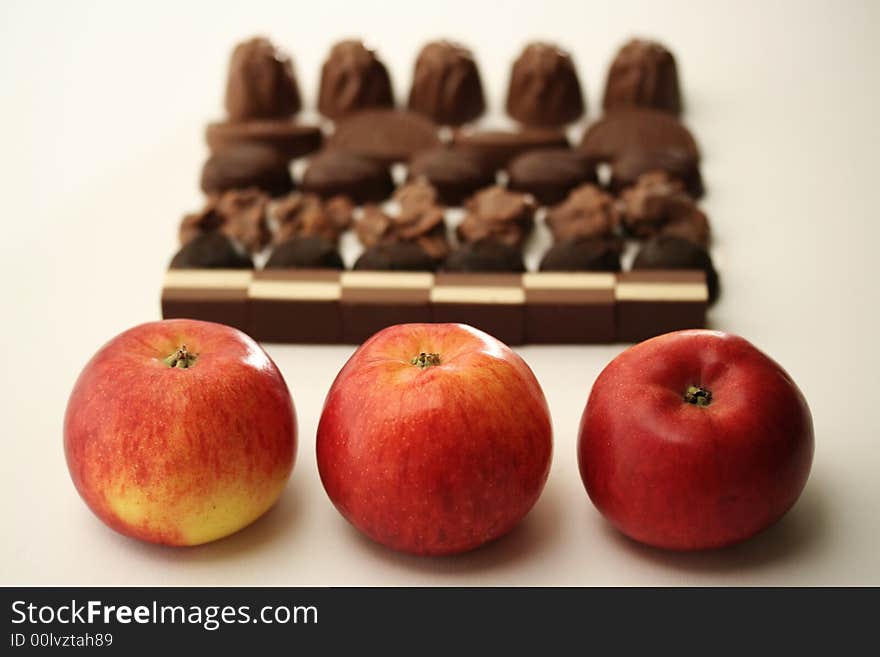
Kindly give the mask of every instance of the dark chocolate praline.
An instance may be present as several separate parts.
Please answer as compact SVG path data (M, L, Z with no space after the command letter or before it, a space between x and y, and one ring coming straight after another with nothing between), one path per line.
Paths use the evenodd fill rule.
M332 269L341 270L345 268L340 255L332 243L320 236L294 236L278 245L274 248L270 257L265 265L266 269Z
M238 251L228 237L217 231L200 233L180 248L171 261L169 269L201 269L205 268L224 269L253 269L254 265L250 257Z
M492 272L521 273L526 271L521 251L511 246L490 239L487 239L472 243L465 243L450 253L443 264L442 270L449 272Z
M544 254L539 267L540 271L594 271L617 272L621 270L620 256L621 250L619 242L611 239L577 239L560 241L555 244Z
M364 251L356 261L353 270L397 271L435 271L436 263L421 247L414 243L402 241L386 241L374 245Z
M719 293L719 278L714 266L710 255L707 250L686 239L670 235L659 235L645 242L639 251L633 263L632 270L671 269L699 269L705 271L710 303L714 302L717 298Z

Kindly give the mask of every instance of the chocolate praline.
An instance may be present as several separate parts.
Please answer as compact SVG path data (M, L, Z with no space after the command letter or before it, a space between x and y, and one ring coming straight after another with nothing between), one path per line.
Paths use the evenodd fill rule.
M225 100L226 109L230 119L234 121L244 121L254 119L289 118L301 109L301 100L290 57L278 50L268 39L257 37L238 44L233 51L230 60Z
M611 65L607 78L603 102L603 107L606 112L622 108L637 106L654 108L676 114L681 112L682 106L676 62L671 52L663 45L655 41L643 39L633 39L622 46Z
M240 189L252 187L260 189L273 196L279 196L290 192L295 186L289 170L287 159L271 148L255 144L241 144L223 150L210 156L203 166L201 178L201 188L206 194L220 193L233 189Z
M344 40L333 46L322 68L319 92L318 108L321 114L335 120L360 109L380 107L392 107L394 103L390 79L387 69L373 50L366 48L362 42L357 40Z
M229 269L251 269L255 266L249 256L238 251L228 237L217 231L212 231L199 234L181 247L172 259L169 266L170 269L199 269L206 268Z
M327 150L310 159L304 173L301 186L304 191L315 193L323 198L328 198L339 195L346 196L357 204L382 201L389 197L394 189L394 183L389 168L382 163L344 151L336 150Z
M499 272L520 273L525 272L525 267L520 249L492 240L482 240L477 242L463 244L449 255L443 265L442 270L450 272Z
M334 269L339 270L345 269L340 255L333 244L320 236L295 236L277 245L265 265L265 269L294 268Z
M441 147L419 153L410 162L408 168L408 180L426 179L436 189L441 202L447 205L459 205L468 197L479 189L493 185L496 179L496 169L474 153Z
M388 164L407 161L420 152L434 148L441 144L436 124L421 114L405 110L367 109L353 114L338 122L335 130L328 143L330 148L349 152L367 158Z
M592 238L594 239L576 239L557 242L546 252L541 261L539 269L543 271L599 271L616 272L621 270L620 256L621 252L621 244L615 240Z
M670 235L659 235L645 242L637 254L632 266L632 270L671 269L697 269L705 271L710 303L714 302L717 298L719 293L719 278L714 266L710 255L707 250L688 240Z
M570 54L553 44L536 42L527 45L514 63L511 73L506 104L507 114L526 125L543 126L562 126L579 118L586 111L579 80Z
M481 159L487 167L503 170L511 160L523 153L534 150L552 148L569 148L570 144L564 131L556 129L534 128L525 128L518 130L470 129L465 128L457 130L452 136L453 150L472 153Z
M355 262L353 269L358 270L403 271L433 271L437 268L435 261L419 246L412 242L389 241L379 243L365 250Z
M583 183L597 183L596 167L580 153L567 149L544 149L527 152L514 159L507 168L509 178L507 186L511 189L532 194L538 202L544 205L555 204L565 199L571 190Z
M459 125L478 117L485 111L485 103L481 80L473 55L467 48L449 41L435 41L425 45L417 57L408 105L411 110L424 114L441 125Z

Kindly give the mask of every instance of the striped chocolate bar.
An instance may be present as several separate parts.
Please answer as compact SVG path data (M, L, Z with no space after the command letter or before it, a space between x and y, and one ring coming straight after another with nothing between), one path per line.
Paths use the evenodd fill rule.
M341 274L341 294L342 342L358 345L381 329L395 324L406 323L432 322L430 294L435 275L425 272L346 271Z
M509 345L524 344L525 294L522 285L522 276L515 274L471 273L437 273L430 295L434 322L452 322L468 324L488 333Z
M656 270L638 270L618 274L615 291L617 335L618 341L638 342L657 335L677 330L704 327L708 296L705 273L697 270L678 271Z
M589 272L535 272L522 275L525 294L525 341L536 344L593 343L611 343L615 337L615 275L611 273Z
M259 341L285 343L339 343L342 338L342 329L340 303L341 295L340 272L333 270L322 270L269 269L255 272L249 288L250 312L250 335Z
M248 303L248 289L254 273L252 270L196 269L171 269L166 272L161 297L162 314L164 318L189 318L222 323L247 331L249 322Z

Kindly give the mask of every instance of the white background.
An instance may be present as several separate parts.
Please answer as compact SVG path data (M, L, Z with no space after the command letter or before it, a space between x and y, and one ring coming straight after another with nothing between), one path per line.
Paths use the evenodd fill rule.
M880 3L742 2L418 2L320 2L232 3L8 2L0 3L0 150L2 306L2 452L0 456L0 583L102 584L880 584L880 472L877 279L878 227L878 104ZM376 45L392 72L398 98L406 96L415 53L429 37L454 37L473 47L496 111L512 59L528 38L555 39L574 53L594 117L607 65L619 44L633 34L656 36L678 55L690 124L704 149L707 209L715 229L725 292L711 316L713 325L743 335L781 362L801 386L814 413L817 447L812 475L800 502L781 523L745 545L709 554L672 554L637 546L613 532L590 505L576 472L575 445L578 418L593 380L622 346L521 348L546 390L554 420L555 458L548 486L531 515L507 538L461 558L421 559L394 554L361 538L333 509L319 483L312 445L323 396L352 349L345 347L270 347L291 388L300 419L300 447L295 472L278 506L252 527L221 542L188 550L143 545L104 528L77 497L63 462L61 426L67 395L81 367L103 342L131 325L157 318L160 283L182 212L199 207L198 175L204 155L203 124L221 115L226 62L235 41L264 32L292 52L306 103L313 104L320 64L334 40L360 34Z

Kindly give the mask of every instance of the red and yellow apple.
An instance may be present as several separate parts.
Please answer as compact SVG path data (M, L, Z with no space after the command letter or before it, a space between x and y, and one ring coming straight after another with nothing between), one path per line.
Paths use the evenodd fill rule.
M814 446L812 419L806 401L793 380L778 364L741 337L714 331L691 330L665 334L631 347L610 363L596 379L582 417L579 438L579 466L588 494L600 512L623 533L640 542L667 549L688 550L722 547L745 540L778 520L797 501L810 473Z
M367 536L393 549L423 555L441 555L468 551L510 531L536 503L548 476L552 449L551 423L543 392L527 364L503 343L480 331L461 324L406 324L385 328L363 344L343 367L328 393L319 425L316 446L319 471L326 492L341 514Z
M178 319L143 324L124 332L106 343L85 366L70 396L64 422L64 444L69 470L76 488L91 510L114 530L146 541L171 545L196 545L224 537L250 524L270 508L279 497L292 470L296 446L296 418L290 394L280 371L259 345L239 330L215 323Z

